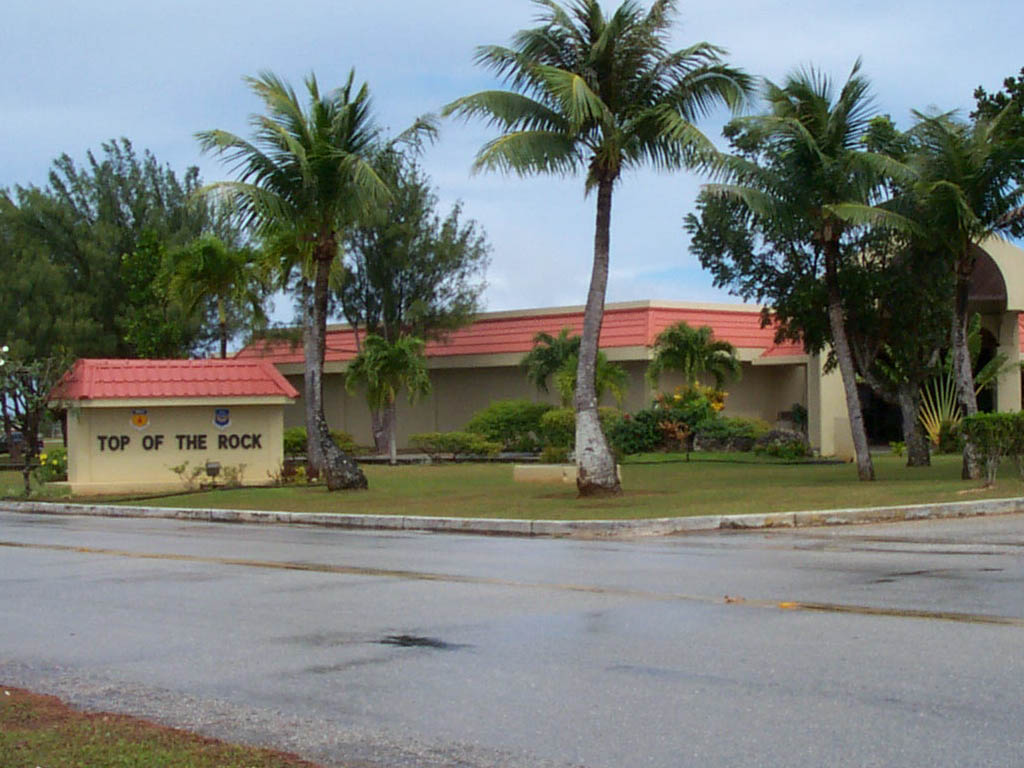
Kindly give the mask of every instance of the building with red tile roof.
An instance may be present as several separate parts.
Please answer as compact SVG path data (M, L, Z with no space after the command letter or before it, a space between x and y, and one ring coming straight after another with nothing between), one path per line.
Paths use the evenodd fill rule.
M784 420L796 404L807 409L810 444L823 455L853 455L843 387L836 371L825 372L824 356L806 354L799 342L776 341L776 330L759 306L658 301L608 303L598 344L609 359L625 367L630 381L622 407L631 412L649 405L653 393L645 375L657 334L674 323L712 327L714 337L734 344L742 366L742 377L729 385L725 414L758 418L771 423ZM480 314L472 324L426 346L433 393L415 407L399 402L398 438L401 445L411 433L462 429L474 413L498 399L519 398L555 400L552 394L538 393L518 365L540 331L556 336L563 327L578 335L582 330L583 307L556 307ZM1005 354L1012 364L1024 354L1024 251L1005 241L992 239L980 248L970 300L972 308L982 315L986 349ZM357 350L356 333L346 325L328 327L324 372L325 411L332 426L350 432L360 444L372 443L368 410L361 397L348 394L343 385L344 371ZM301 344L278 340L255 342L238 353L236 359L269 361L300 390L304 364ZM1021 373L1010 365L998 379L993 405L1002 411L1021 408ZM288 426L303 424L303 408L298 404L287 409L284 417ZM667 373L658 384L667 391L682 383L680 377Z
M742 305L642 301L610 304L606 307L599 345L612 359L645 359L658 334L671 325L684 321L693 327L711 326L716 338L728 341L741 351L741 357L750 362L763 357L762 364L770 364L767 358L792 357L794 362L804 357L802 346L791 342L775 343L775 326L763 323L761 308ZM532 349L534 337L540 332L556 333L566 327L575 335L582 333L583 307L559 307L533 310L481 313L471 325L453 332L443 340L428 342L425 353L430 361L467 356L524 355ZM304 363L301 345L281 340L254 342L239 352L235 359L267 359L283 370L291 371ZM356 355L356 340L354 331L347 324L328 327L325 363L346 363Z
M51 392L50 399L67 409L68 481L74 494L179 491L200 482L264 484L282 469L284 410L299 394L271 362L257 359L165 360L79 359Z
M270 361L257 359L160 360L100 359L79 359L58 383L51 393L51 399L76 402L110 400L147 402L184 399L221 400L267 398L290 402L300 395Z
M695 327L710 325L717 337L735 345L744 372L740 381L730 383L726 412L732 415L747 415L774 422L796 403L805 404L808 357L799 344L775 341L776 328L763 324L761 308L747 305L705 304L664 301L641 301L607 304L599 344L609 359L624 367L630 380L622 407L633 412L648 405L654 393L644 376L658 333L681 321ZM399 401L398 442L404 445L411 433L462 429L474 413L498 399L522 398L555 402L555 395L537 392L519 366L521 358L533 348L536 335L542 331L556 336L564 327L576 336L582 331L583 307L559 307L482 313L471 324L448 335L445 339L428 343L425 351L433 387L431 395L414 407ZM347 324L328 327L325 358L325 412L332 426L351 433L359 444L372 444L368 410L361 396L345 392L343 372L356 354L356 334ZM265 340L252 343L235 355L237 360L272 362L300 391L304 366L302 344L284 340ZM285 410L286 426L303 425L303 409L298 404ZM678 375L666 373L660 387L669 390L683 383Z

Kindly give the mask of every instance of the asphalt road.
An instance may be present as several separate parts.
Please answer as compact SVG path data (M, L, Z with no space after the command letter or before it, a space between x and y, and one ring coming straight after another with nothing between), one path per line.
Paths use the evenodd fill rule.
M272 744L336 766L665 766L902 766L1024 766L1024 516L758 533L720 533L629 541L544 540L0 514L0 681L62 696L82 706L128 711L230 739Z

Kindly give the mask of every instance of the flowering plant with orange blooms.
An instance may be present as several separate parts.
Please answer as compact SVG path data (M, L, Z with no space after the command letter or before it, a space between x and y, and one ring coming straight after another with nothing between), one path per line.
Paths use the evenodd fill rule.
M659 393L655 398L654 407L664 409L689 408L698 407L705 404L715 413L721 412L724 408L728 393L710 386L695 383L691 385L676 387L673 393Z

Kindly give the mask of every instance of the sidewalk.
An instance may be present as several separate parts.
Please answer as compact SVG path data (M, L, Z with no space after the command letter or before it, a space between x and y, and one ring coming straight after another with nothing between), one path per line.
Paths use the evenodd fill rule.
M1024 512L1024 498L1002 499L869 508L734 515L724 515L622 520L577 520L573 521L369 515L209 509L168 508L20 501L0 501L0 510L28 514L72 515L190 520L210 522L303 525L356 529L372 529L495 535L561 537L629 537L652 536L721 529L748 530L955 518L1012 514Z

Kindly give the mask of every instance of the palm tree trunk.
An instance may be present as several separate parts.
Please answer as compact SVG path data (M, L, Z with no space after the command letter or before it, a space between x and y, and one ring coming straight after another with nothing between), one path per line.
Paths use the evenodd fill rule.
M826 286L828 294L828 315L833 344L843 384L855 453L859 479L863 481L875 480L872 460L870 453L856 381L856 374L851 351L847 336L844 316L838 282L837 267L838 259L837 244L826 242Z
M930 466L930 453L927 439L919 418L920 404L920 389L918 384L908 384L900 387L897 395L901 412L903 435L907 450L907 467Z
M328 298L328 280L334 247L331 243L324 243L323 248L330 251L329 258L318 256L316 263L316 275L313 290L312 317L308 327L308 342L305 346L306 358L306 394L309 399L307 407L307 419L311 408L312 421L307 421L307 442L313 454L313 445L317 444L323 462L322 466L326 476L328 490L355 489L364 489L368 487L366 477L354 460L339 449L331 437L323 406L323 371L325 356L326 327Z
M390 430L388 420L389 416L383 409L371 408L370 412L371 418L371 429L374 441L375 453L382 456L387 454L389 450L389 440Z
M598 415L595 377L598 344L603 315L609 264L611 207L613 178L602 178L598 183L594 257L591 279L585 311L580 345L575 399L576 417L576 443L577 485L580 496L621 493L621 489L614 460L601 427Z
M978 409L967 337L968 311L968 300L970 280L970 268L964 268L963 259L957 269L957 279L951 343L953 356L953 372L959 399L965 416L977 413ZM976 446L971 441L965 441L963 450L962 479L978 480L981 475L981 467Z
M396 427L396 405L394 401L388 404L387 412L388 446L390 465L397 465Z
M304 358L306 362L303 380L304 407L307 432L307 469L310 479L318 478L324 468L324 456L320 441L313 438L313 426L316 420L315 413L322 396L322 362L317 366L316 335L313 329L314 317L312 302L312 290L307 280L303 279L301 285L303 316L303 340Z
M223 298L218 296L217 300L218 320L220 343L220 358L224 360L227 356L227 341L228 341L226 312Z

